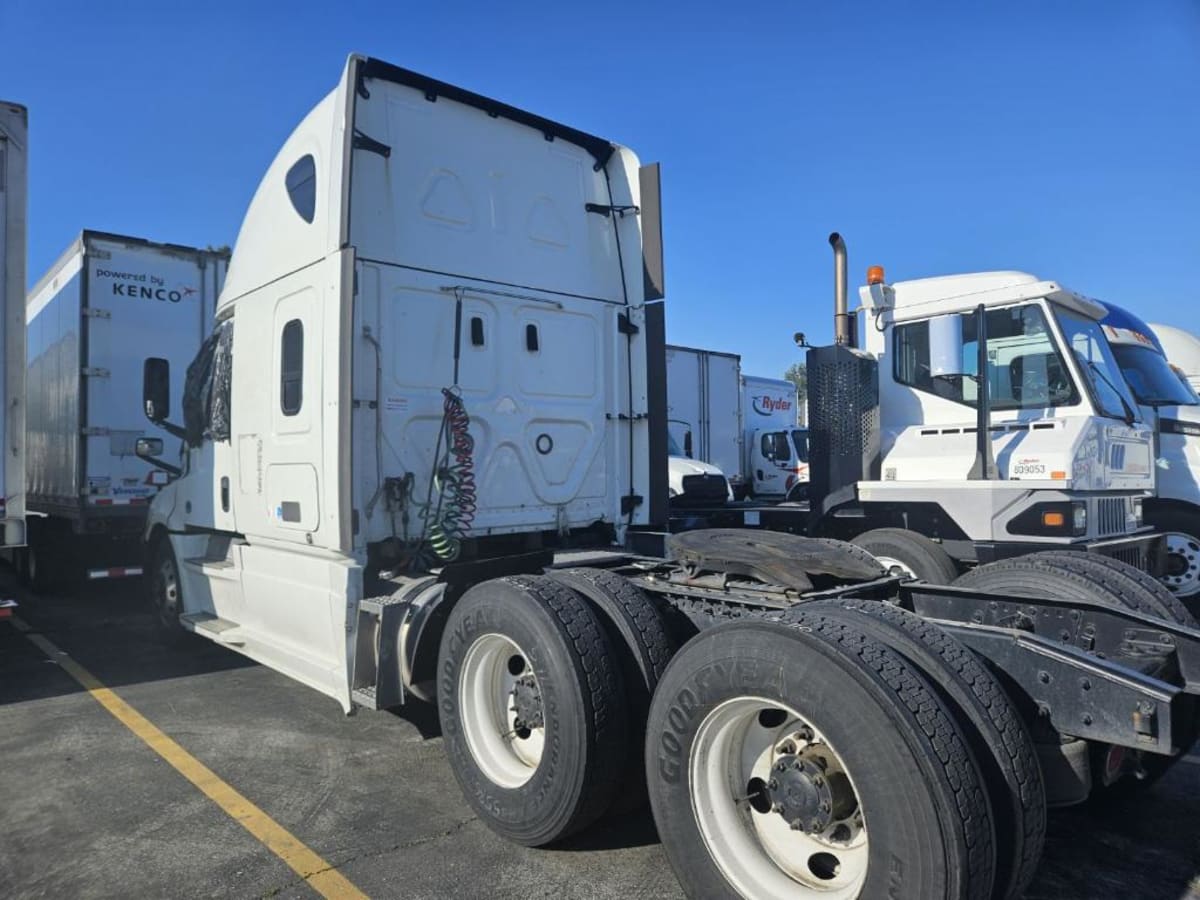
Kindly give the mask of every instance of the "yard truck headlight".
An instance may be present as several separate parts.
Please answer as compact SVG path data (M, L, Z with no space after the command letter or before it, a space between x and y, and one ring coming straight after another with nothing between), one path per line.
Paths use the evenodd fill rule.
M1087 534L1087 506L1085 501L1075 501L1072 505L1072 517L1073 535L1080 536Z
M1132 503L1134 519L1136 526L1141 527L1144 523L1144 503L1143 498L1138 497L1133 499Z

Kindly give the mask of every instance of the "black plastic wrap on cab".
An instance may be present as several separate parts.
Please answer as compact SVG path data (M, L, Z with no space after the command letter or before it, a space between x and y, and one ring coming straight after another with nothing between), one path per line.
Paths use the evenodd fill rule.
M230 417L233 323L227 321L218 324L211 335L205 340L186 373L183 402L185 437L189 446L198 446L206 439L224 441L230 438Z

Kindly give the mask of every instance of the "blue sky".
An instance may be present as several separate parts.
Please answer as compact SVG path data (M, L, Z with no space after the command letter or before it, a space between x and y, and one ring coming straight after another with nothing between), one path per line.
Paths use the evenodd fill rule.
M742 353L746 372L777 377L795 359L794 330L824 341L831 332L831 261L825 235L837 229L848 239L852 286L871 263L885 264L890 280L981 269L1021 268L1133 308L1145 317L1196 329L1200 253L1200 1L1062 2L628 3L288 3L94 3L0 0L0 96L29 105L32 134L29 263L33 282L84 226L197 245L231 243L258 178L293 125L336 81L347 52L366 52L610 138L663 165L669 341Z

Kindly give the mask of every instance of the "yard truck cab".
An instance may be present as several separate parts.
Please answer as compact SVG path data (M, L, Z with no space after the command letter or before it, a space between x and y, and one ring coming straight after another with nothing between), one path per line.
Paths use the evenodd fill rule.
M1100 326L1105 307L1051 281L1020 272L988 272L888 283L877 266L859 292L866 318L864 350L839 344L840 376L850 379L843 406L820 411L830 420L818 429L813 409L814 515L821 531L850 538L927 581L946 581L961 567L1051 548L1087 549L1117 557L1144 569L1159 566L1159 543L1143 522L1144 503L1154 487L1153 430L1142 420ZM833 236L840 272L844 272L844 244ZM830 351L810 352L810 369ZM821 476L827 456L833 459L829 474ZM845 312L846 333L856 320Z
M1200 594L1200 396L1170 363L1154 330L1135 314L1106 302L1107 313L1102 327L1145 421L1156 429L1156 496L1145 500L1145 520L1164 535L1167 556L1163 581L1180 598L1192 598Z
M252 657L334 698L348 711L436 700L444 752L467 801L487 826L520 845L547 845L648 797L673 870L691 896L1020 896L1038 865L1047 803L1080 801L1091 791L1089 753L1108 759L1104 784L1140 773L1144 756L1165 771L1195 740L1200 633L1160 604L1129 570L1102 571L1073 559L1042 560L1031 575L981 566L955 589L902 581L856 547L793 535L718 528L667 536L646 528L666 522L667 413L657 172L619 145L384 62L353 56L338 85L291 134L252 198L217 306L215 328L184 375L181 420L171 403L170 361L147 354L142 395L148 418L187 444L180 473L152 501L146 538L149 592L168 638L194 633ZM810 368L816 407L832 410L839 381ZM964 644L1005 672L1006 689ZM138 454L166 466L147 437ZM1098 690L1062 690L1090 678Z

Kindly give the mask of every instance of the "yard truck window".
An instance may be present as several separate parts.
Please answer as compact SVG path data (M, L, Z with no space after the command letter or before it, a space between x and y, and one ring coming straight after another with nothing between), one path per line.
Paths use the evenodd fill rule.
M1076 405L1079 401L1079 394L1047 325L1043 310L1035 304L988 310L987 314L987 374L991 406L995 410L1040 409ZM977 401L978 345L976 317L972 314L963 314L963 376L933 376L930 367L929 324L927 320L900 324L894 327L893 375L897 382L946 399L974 407Z

